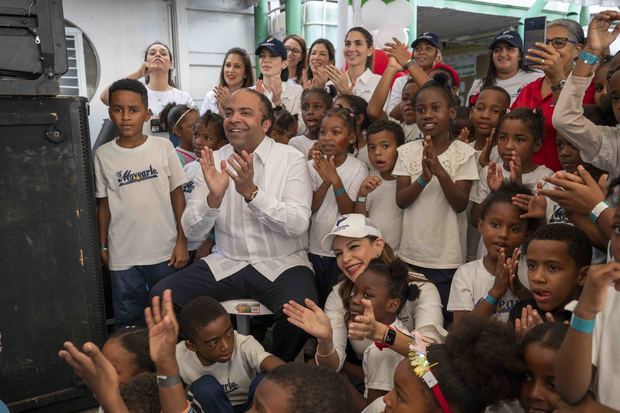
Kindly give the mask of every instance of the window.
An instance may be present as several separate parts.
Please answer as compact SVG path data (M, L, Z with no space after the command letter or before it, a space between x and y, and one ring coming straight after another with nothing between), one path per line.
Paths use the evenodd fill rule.
M83 96L91 100L97 87L99 80L99 69L98 60L93 45L80 29L69 22L65 20L65 32L68 66L68 70L60 79L60 95Z

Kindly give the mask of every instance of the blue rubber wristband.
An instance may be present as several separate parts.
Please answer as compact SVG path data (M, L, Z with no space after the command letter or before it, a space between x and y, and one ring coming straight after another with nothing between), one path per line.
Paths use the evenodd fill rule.
M594 329L595 323L595 319L587 320L580 318L573 313L571 319L570 323L570 327L576 331L585 334L592 334Z
M339 189L335 189L334 192L335 196L340 196L346 194L346 190L343 188L337 188Z
M428 185L428 181L426 181L423 176L424 175L420 175L417 180L416 182L423 188Z
M581 51L579 55L579 59L583 60L586 64L590 65L594 65L598 63L599 60L599 56L597 56L585 51Z
M488 293L487 293L485 297L484 298L485 301L494 306L497 306L498 302L498 300Z

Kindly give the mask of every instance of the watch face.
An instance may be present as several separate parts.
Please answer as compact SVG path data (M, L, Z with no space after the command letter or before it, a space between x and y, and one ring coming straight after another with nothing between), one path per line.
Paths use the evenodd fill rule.
M396 337L396 331L393 329L391 328L387 331L385 339L385 344L392 346L394 344Z

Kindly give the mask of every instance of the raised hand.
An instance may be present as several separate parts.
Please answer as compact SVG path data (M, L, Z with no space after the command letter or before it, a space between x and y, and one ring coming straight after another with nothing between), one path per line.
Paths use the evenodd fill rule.
M518 336L522 337L530 330L536 326L545 322L549 322L553 323L555 321L553 315L547 311L545 314L545 319L542 318L537 310L533 309L531 305L528 305L522 309L521 319L517 318L515 321L515 331Z
M464 143L469 143L469 139L470 133L469 128L465 127L463 127L460 131L456 139Z
M428 135L424 140L423 161L426 161L429 171L430 169L431 174L437 176L445 173L445 171L439 160L431 138Z
M331 80L336 88L340 94L346 94L351 93L353 86L349 84L350 81L347 73L341 69L338 68L332 65L329 65L325 67L329 80Z
M229 185L229 176L224 172L217 171L214 161L213 152L210 148L206 147L201 150L201 154L200 163L204 178L210 192L207 198L207 201L210 208L218 208ZM221 165L222 171L224 171L226 167L226 162L222 160Z
M120 396L119 385L119 377L117 372L114 367L95 344L91 342L85 343L82 348L83 352L78 349L72 342L65 342L63 346L64 350L60 350L58 354L86 384L106 411L124 413L128 411Z
M331 340L332 336L332 327L328 318L321 308L316 305L312 300L305 298L306 307L292 300L284 304L283 311L290 323L303 330L307 333L320 340Z
M253 163L253 155L249 154L245 151L242 151L241 155L234 153L228 160L229 168L223 164L222 170L234 181L237 192L243 196L247 200L257 188L253 181L254 174ZM233 172L230 168L234 170Z
M328 183L334 185L338 183L339 177L335 163L335 159L333 155L328 159L320 152L312 152L313 166L323 181Z
M583 166L579 165L577 169L578 176L566 173L557 173L552 176L542 178L556 187L553 189L543 189L539 192L547 196L553 200L566 210L574 214L588 215L596 205L605 199L605 195L600 186L585 169ZM606 182L607 177L601 177L600 183Z
M489 165L490 160L490 156L492 149L495 144L495 129L492 129L490 136L485 140L485 144L480 154L479 158L479 162L480 166L484 168L485 166Z
M221 107L224 103L227 97L229 96L230 92L227 86L217 86L212 90L214 90L214 94L217 101Z
M499 190L499 189L504 182L503 167L499 167L494 161L490 161L488 166L487 179L487 183L490 191L494 192Z
M269 80L269 88L272 93L272 102L274 106L280 106L282 103L282 84L283 82L278 78L274 79Z
M591 21L588 28L586 48L598 54L602 53L606 49L614 42L620 33L620 26L616 25L613 31L610 32L609 29L613 22L620 20L620 12L609 10L597 14Z
M153 297L152 302L152 306L145 309L145 318L149 333L149 350L152 361L158 366L168 363L176 363L175 355L177 340L179 332L179 326L174 312L171 289L168 289L163 292L162 299L158 296Z
M522 184L522 163L519 156L514 155L512 159L511 159L509 163L510 177L510 181L515 183Z
M152 64L145 61L141 65L136 72L136 74L138 77L138 79L149 75L151 70L153 66Z
M406 45L401 42L396 38L393 38L393 43L386 43L383 49L389 56L394 58L399 65L399 71L402 70L402 66L407 63L410 59L410 53L409 53Z
M525 212L519 216L522 219L541 219L546 218L546 212L547 204L546 197L539 192L542 190L542 182L538 182L534 195L522 194L518 194L512 198L512 203Z
M257 79L255 83L255 90L260 93L265 94L266 89L265 86L264 81L261 79Z
M526 59L537 64L531 66L533 69L542 70L552 86L565 79L564 68L562 58L557 50L552 45L536 42L535 44L538 49L528 49L527 52Z
M380 186L382 182L381 178L377 176L368 176L362 183L358 192L358 196L362 196L363 197L365 196L376 189L376 188Z
M313 73L313 78L311 82L311 87L315 87L323 89L329 79L328 78L328 73L325 67L320 66L315 69Z
M582 292L579 298L578 304L575 310L575 314L582 318L593 319L597 313L603 310L605 305L608 287L613 285L616 291L620 291L620 263L614 262L606 264L590 266L588 272Z
M373 339L374 336L379 326L376 324L382 324L375 320L374 312L371 301L367 299L362 299L361 301L364 308L363 315L357 315L349 324L348 333L348 337L353 340Z

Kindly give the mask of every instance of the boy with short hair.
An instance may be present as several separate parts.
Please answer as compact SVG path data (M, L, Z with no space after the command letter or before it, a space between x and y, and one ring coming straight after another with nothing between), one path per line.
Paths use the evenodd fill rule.
M180 329L187 340L177 344L176 355L178 361L181 379L188 385L194 399L194 403L204 411L230 413L245 412L251 403L255 388L263 377L261 371L269 372L285 362L265 351L261 344L251 336L241 335L234 330L229 315L221 304L212 298L204 296L195 298L185 305L180 313Z
M109 87L109 116L119 132L118 138L103 145L97 149L94 159L99 231L102 261L111 271L114 316L116 327L131 325L142 320L149 289L162 279L187 263L188 258L187 241L181 226L181 216L186 205L181 187L187 179L170 140L142 134L143 123L150 119L147 90L143 84L135 80L121 78Z
M398 155L397 148L404 144L405 139L403 130L400 125L392 121L378 121L371 124L367 130L367 144L369 160L374 169L371 176L367 177L362 183L357 195L354 212L366 215L378 226L386 241L394 251L398 252L401 240L403 217L403 210L395 204L396 190L396 179L392 174Z
M525 247L527 254L527 272L529 287L534 299L521 301L514 306L510 314L510 321L519 320L520 328L525 330L535 326L523 324L534 310L542 319L551 319L546 313L550 314L555 321L567 321L570 317L570 313L563 308L570 302L578 298L584 283L587 271L592 259L592 245L590 240L584 232L578 228L568 224L561 223L557 224L548 224L537 229L528 240Z

